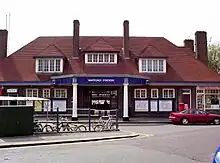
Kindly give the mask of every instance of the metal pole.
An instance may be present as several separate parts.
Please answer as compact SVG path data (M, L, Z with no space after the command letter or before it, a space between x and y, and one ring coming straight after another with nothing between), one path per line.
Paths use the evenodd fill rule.
M91 132L91 110L89 106L89 132Z
M56 114L57 122L57 132L59 132L59 107L57 107L57 116Z
M119 131L118 120L118 109L116 109L116 131Z

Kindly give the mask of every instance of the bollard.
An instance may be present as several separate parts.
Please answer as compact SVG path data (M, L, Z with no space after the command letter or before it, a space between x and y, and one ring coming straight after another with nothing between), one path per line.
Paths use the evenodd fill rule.
M57 129L57 132L59 132L59 107L57 107L57 112L56 116L57 122L57 127L56 125Z

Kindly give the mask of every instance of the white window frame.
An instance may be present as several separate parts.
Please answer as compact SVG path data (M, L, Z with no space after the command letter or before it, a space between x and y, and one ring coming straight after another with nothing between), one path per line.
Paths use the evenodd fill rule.
M147 89L134 89L134 98L142 99L146 99L147 97ZM145 91L145 96L143 97L141 97L141 91ZM135 92L140 91L140 93L139 97L137 97L137 93Z
M68 94L67 93L67 89L61 88L57 88L55 89L54 90L54 98L63 98L67 98ZM58 96L60 97L56 96L56 91L65 91L65 97L62 97L60 92L60 96Z
M63 59L61 58L39 58L35 60L35 71L38 73L62 73L63 71ZM54 70L52 71L50 71L50 60L53 60L54 62ZM56 71L56 60L59 60L60 62L60 70L58 71ZM48 71L44 71L44 61L48 61ZM39 61L43 61L42 71L39 71Z
M160 59L161 58L155 59L146 59L143 58L139 59L139 64L138 62L139 66L139 72L142 73L166 73L167 62L166 59ZM159 71L159 62L161 60L163 61L163 71ZM156 71L153 70L154 66L153 62L154 62L157 61L157 68L158 70ZM151 61L152 65L151 66L151 71L148 70L148 61ZM142 64L144 61L146 65L144 66ZM142 68L144 67L145 67L144 71Z
M85 56L85 63L88 64L117 64L118 57L117 53L86 53ZM113 55L114 55L114 61L112 62L110 62L110 56ZM97 60L95 63L93 60L93 56L96 55L97 55ZM88 58L88 55L92 55L92 59L91 63L90 61L88 61L89 56ZM108 62L105 61L105 55L108 55ZM100 62L100 59L99 55L102 55L102 59Z
M49 88L45 88L42 90L43 96L43 98L50 98L51 95L50 90ZM49 97L45 96L45 92L48 91L50 92L48 92L49 94L48 93Z
M158 98L159 96L159 90L157 89L151 89L151 98ZM156 91L157 92L157 96L155 97L153 97L153 91Z
M175 98L175 89L171 88L165 88L162 90L163 98ZM167 91L170 92L168 91L173 91L173 97L170 97L169 94L168 92L168 97L163 96L166 94L163 92Z
M29 97L31 96L28 96L28 91L32 90L30 91L32 91L32 96L31 97L36 97L34 96L33 95L33 91L37 91L37 97L39 97L39 90L36 88L30 88L26 89L26 97Z

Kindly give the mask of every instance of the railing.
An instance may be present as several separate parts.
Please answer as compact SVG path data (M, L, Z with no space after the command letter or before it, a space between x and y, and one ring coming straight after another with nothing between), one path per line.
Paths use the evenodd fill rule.
M92 109L88 108L78 109L78 112L81 112L82 114L78 116L78 120L76 121L72 121L72 108L68 108L66 112L60 112L58 107L56 111L39 112L35 112L34 117L34 127L35 125L34 131L37 132L81 132L86 131L90 132L95 131L117 131L119 130L118 121L118 109L104 110Z

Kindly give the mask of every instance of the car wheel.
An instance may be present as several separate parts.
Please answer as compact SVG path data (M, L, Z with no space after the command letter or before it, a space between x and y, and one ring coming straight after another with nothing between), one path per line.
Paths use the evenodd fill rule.
M210 125L212 124L212 121L208 121L207 124Z
M220 119L219 118L215 118L213 121L213 122L215 125L219 125L220 123Z
M183 118L181 121L181 122L183 125L187 125L189 122L190 121L186 118Z

